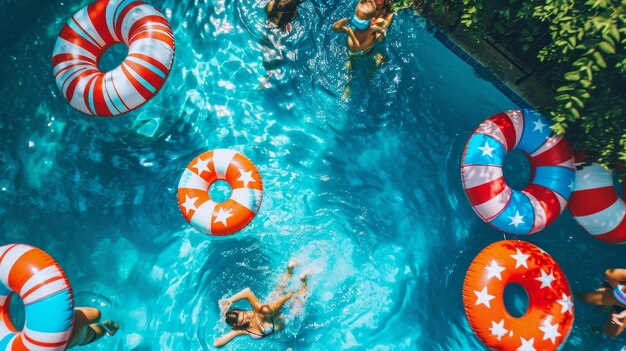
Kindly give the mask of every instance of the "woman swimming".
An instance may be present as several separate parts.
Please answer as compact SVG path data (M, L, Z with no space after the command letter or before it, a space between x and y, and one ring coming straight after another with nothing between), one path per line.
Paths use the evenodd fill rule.
M602 287L594 291L580 294L580 297L585 303L595 305L612 306L612 313L606 321L603 329L606 336L614 338L621 334L626 327L626 269L609 269L605 271L605 279Z
M298 292L289 292L285 294L285 290L288 282L292 276L294 268L300 262L291 260L286 271L270 297L274 297L273 301L267 304L262 303L248 287L244 289L227 299L220 301L220 307L224 309L229 307L235 302L243 299L247 299L253 309L252 310L228 309L225 318L226 323L230 325L232 329L221 336L214 342L214 347L221 347L225 345L235 337L241 335L248 335L254 339L261 339L272 334L277 330L282 329L282 324L280 320L279 311L282 306L295 295L298 297L300 305L304 303L307 293L307 274L300 275L301 284Z
M115 335L119 329L119 325L115 322L111 320L100 322L101 314L99 310L95 308L85 307L76 307L75 312L74 323L70 340L66 349L69 349L76 346L81 346L90 344L107 334L111 336Z

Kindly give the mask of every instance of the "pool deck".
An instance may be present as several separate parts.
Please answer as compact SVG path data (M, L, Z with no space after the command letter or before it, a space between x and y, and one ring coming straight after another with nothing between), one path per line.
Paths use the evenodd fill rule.
M519 85L515 82L524 76L524 72L517 68L498 51L483 40L478 41L471 34L464 30L464 25L460 24L452 30L450 29L454 19L444 16L433 15L427 11L417 11L428 23L435 28L435 37L458 56L472 66L480 76L491 82L517 105L523 108L534 108L540 110L552 101L553 92L547 89L545 84L541 81L537 75L533 74L523 80Z

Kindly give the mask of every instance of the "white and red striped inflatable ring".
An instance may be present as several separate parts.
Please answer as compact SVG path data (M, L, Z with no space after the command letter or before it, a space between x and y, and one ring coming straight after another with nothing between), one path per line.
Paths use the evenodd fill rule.
M169 23L159 11L142 1L134 0L99 0L82 9L69 19L57 38L52 59L56 83L63 94L73 107L86 114L102 116L114 116L134 110L155 96L164 83L170 71L174 55L174 37ZM116 43L125 43L128 47L128 55L122 64L113 70L105 73L98 70L98 63L101 57L108 48Z
M39 350L60 351L65 350L71 336L74 319L74 306L72 290L66 275L56 261L44 251L28 245L20 244L0 246L0 350L18 350L22 351ZM15 293L19 294L24 303L25 315L25 324L23 330L18 331L12 323L10 313L10 306L11 296Z
M180 209L185 218L193 227L207 234L219 236L232 234L242 229L253 219L261 205L263 189L261 176L253 163L239 152L226 149L216 149L204 153L195 158L184 171L178 186L178 200ZM232 188L231 196L227 201L220 203L213 201L209 194L209 188L216 180L225 180Z
M613 184L612 172L598 164L594 163L576 171L574 189L568 207L576 222L597 239L610 243L626 243L626 205L624 199L620 199ZM578 167L585 163L586 156L583 151L575 151L575 162ZM626 181L622 181L622 185L624 192L623 197L626 198Z
M473 132L466 145L462 159L462 173L463 185L469 200L476 213L485 221L500 231L515 234L531 234L541 230L553 222L564 211L573 188L574 178L574 159L570 145L562 136L554 134L551 129L552 123L535 111L534 110L513 110L497 114L487 119ZM502 166L505 154L514 149L522 151L529 159L531 167L531 175L530 184L521 191L514 190L507 185L503 177Z

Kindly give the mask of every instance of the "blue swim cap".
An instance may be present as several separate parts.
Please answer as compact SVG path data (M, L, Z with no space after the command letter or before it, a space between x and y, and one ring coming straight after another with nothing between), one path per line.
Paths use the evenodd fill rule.
M361 30L366 30L370 25L370 20L366 20L358 18L355 14L351 21L351 23L356 29Z

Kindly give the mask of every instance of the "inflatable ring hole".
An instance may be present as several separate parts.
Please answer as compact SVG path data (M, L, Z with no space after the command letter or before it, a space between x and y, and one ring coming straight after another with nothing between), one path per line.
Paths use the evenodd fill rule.
M506 182L512 189L520 191L530 184L531 178L531 165L528 156L523 152L519 150L513 150L506 154L503 161L503 175Z
M122 64L126 58L128 54L128 46L124 43L116 43L111 46L104 51L100 58L98 62L98 69L102 72L108 72L113 70Z
M510 315L516 318L522 317L527 311L529 307L529 299L528 294L525 288L521 285L517 283L510 283L505 287L503 296L504 300L504 304L506 309Z
M15 293L11 293L9 299L9 313L10 319L9 321L12 325L8 327L19 331L23 330L25 323L25 309L23 301L19 295Z
M227 201L231 196L232 188L227 181L221 180L217 180L209 186L209 190L208 192L210 197L216 202L221 203Z

